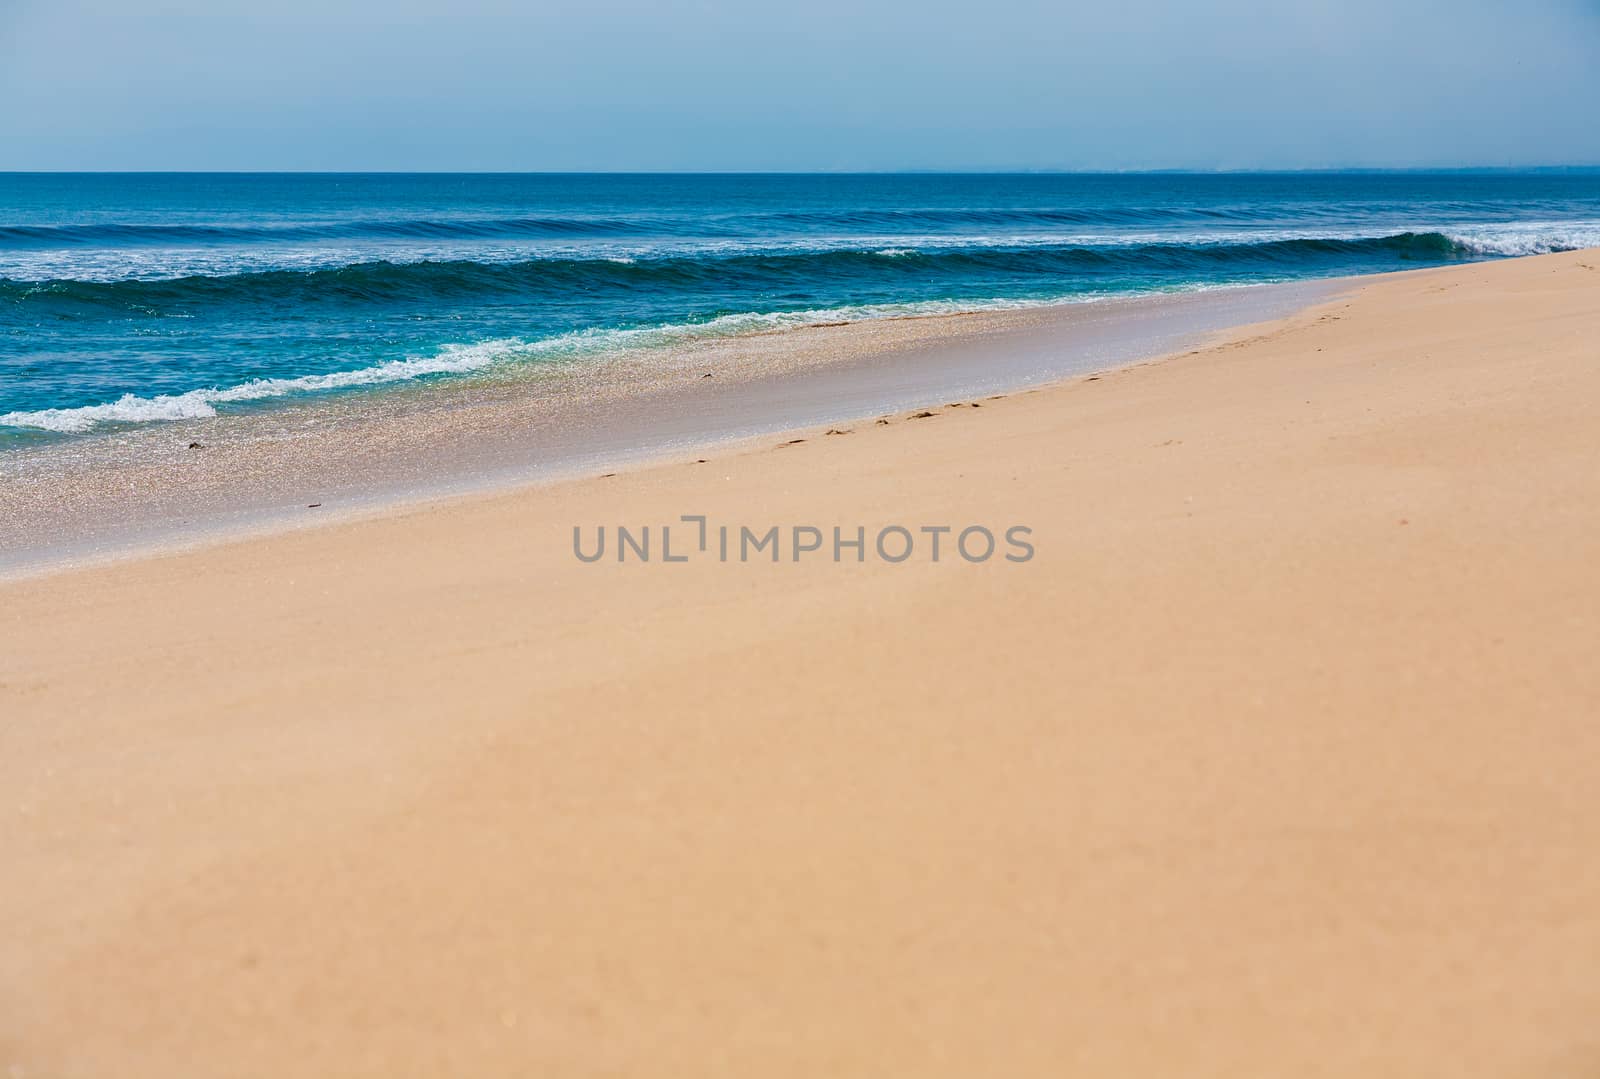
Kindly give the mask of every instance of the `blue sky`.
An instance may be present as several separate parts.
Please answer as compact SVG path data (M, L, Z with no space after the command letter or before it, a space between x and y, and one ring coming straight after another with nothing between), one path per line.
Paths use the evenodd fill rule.
M0 169L753 170L1254 168L1600 164L1600 0L1352 0L1080 3L997 0L957 5L931 0L823 0L783 3L502 0L283 0L249 4L225 0L0 0Z

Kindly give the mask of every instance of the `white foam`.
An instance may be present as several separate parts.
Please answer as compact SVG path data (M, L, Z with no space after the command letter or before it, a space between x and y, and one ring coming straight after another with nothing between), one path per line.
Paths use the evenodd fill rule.
M980 310L1020 309L1098 298L1080 293L1069 297L967 301L948 300L860 305L790 312L730 314L703 322L621 330L589 329L532 341L510 337L472 344L448 345L432 356L390 361L350 371L254 380L230 387L198 389L179 394L144 397L126 393L114 402L69 408L56 408L0 414L0 425L72 434L88 432L103 424L136 424L216 417L218 405L409 381L433 375L464 374L511 362L572 359L634 349L661 348L696 340L728 337L825 323L946 314Z
M1530 222L1451 228L1443 231L1446 236L1472 253L1485 255L1520 256L1575 250L1600 246L1600 222Z
M432 357L391 361L351 371L283 378L257 379L227 388L198 389L181 394L147 397L125 394L114 402L79 407L10 412L0 416L0 425L79 434L104 423L143 423L215 417L217 404L254 401L296 394L383 384L410 380L429 375L471 372L494 362L521 341L503 339L470 346L449 345Z

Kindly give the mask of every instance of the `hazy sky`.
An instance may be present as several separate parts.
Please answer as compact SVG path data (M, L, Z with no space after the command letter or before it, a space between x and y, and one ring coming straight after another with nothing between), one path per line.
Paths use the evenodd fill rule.
M789 3L657 0L359 0L0 0L0 169L436 169L557 170L1295 167L1600 163L1600 0L1229 0L1208 4L1163 0L993 0L958 5L931 0L795 0Z

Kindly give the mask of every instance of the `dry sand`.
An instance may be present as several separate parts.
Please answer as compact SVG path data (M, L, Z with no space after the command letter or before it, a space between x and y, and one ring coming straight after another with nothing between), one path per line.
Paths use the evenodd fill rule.
M1362 1076L1597 1076L1600 1063L1600 253L1587 252L1392 276L1222 347L998 400L763 448L0 586L0 1067L26 1076ZM672 521L686 512L737 525L1028 524L1036 558L1004 562L577 564L571 528Z

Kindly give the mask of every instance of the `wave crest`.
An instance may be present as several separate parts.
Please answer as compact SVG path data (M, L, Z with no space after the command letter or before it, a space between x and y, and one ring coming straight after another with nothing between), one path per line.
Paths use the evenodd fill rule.
M624 259L598 256L524 258L518 261L368 261L336 266L154 279L22 281L0 278L0 302L9 301L55 317L102 318L122 312L157 315L221 304L325 306L383 303L420 303L505 297L530 302L570 297L574 291L629 293L639 289L782 289L798 281L825 280L893 285L901 282L959 280L971 274L1052 280L1120 273L1299 271L1309 273L1348 273L1398 259L1442 261L1485 254L1439 231L1377 236L1307 235L1173 239L1139 236L1110 241L1081 238L1065 243L874 244L869 247L669 254ZM1570 246L1571 235L1535 233L1552 251Z
M357 370L283 378L256 379L228 388L199 389L180 394L145 397L127 393L114 402L78 407L11 412L0 416L0 425L64 433L85 433L102 424L125 424L200 419L216 416L216 404L255 401L298 394L409 381L431 375L467 373L488 365L521 341L504 340L469 346L448 345L436 356L390 361Z

